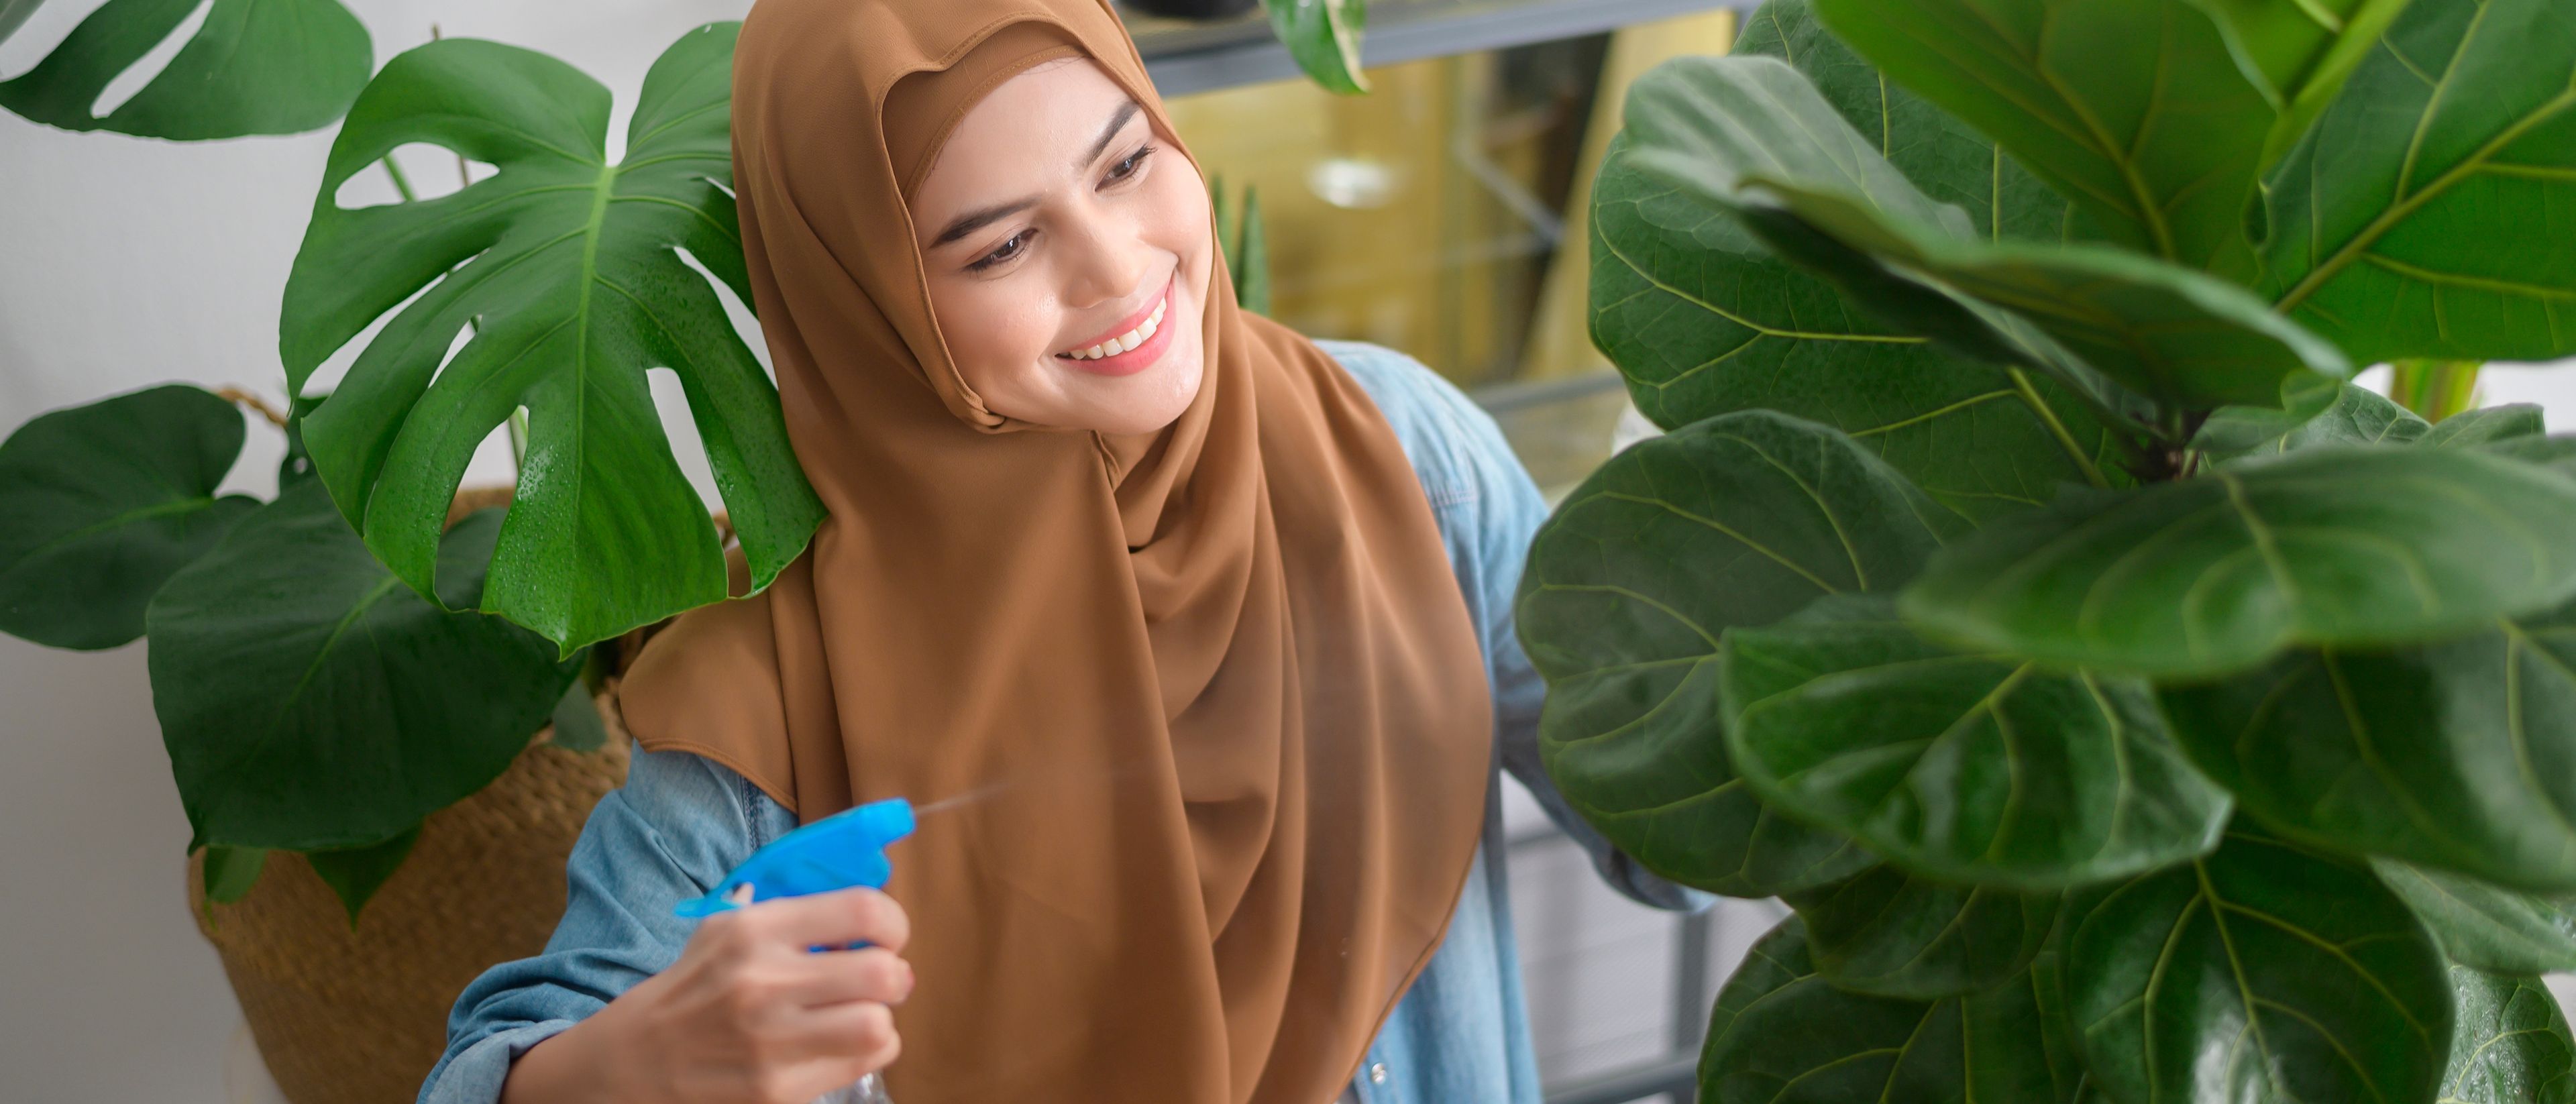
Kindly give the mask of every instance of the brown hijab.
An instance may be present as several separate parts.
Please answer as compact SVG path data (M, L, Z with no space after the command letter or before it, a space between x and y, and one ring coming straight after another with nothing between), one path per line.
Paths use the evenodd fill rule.
M646 648L621 690L626 723L647 748L691 750L729 765L810 821L865 799L970 796L898 847L891 892L912 911L919 988L897 1014L906 1047L888 1086L902 1104L1076 1100L1144 1104L1324 1104L1347 1082L1384 1017L1443 935L1479 838L1490 767L1490 697L1477 638L1417 477L1373 401L1323 350L1281 326L1239 311L1221 263L1205 298L1205 384L1174 425L1134 438L1035 426L992 413L958 375L934 318L906 198L957 121L986 91L1042 59L1086 54L1141 103L1170 149L1180 147L1138 55L1106 0L761 0L743 27L734 68L734 165L747 259L797 456L831 513L809 550L761 596L692 612Z

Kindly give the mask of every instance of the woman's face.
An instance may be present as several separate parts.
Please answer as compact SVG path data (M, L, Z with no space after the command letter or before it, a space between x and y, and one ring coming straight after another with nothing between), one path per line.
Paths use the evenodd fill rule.
M1201 315L1213 272L1210 204L1201 176L1129 97L1087 57L1040 64L1004 83L967 111L910 202L937 320L961 375L993 412L1041 425L1124 434L1155 432L1175 420L1196 396L1205 369Z

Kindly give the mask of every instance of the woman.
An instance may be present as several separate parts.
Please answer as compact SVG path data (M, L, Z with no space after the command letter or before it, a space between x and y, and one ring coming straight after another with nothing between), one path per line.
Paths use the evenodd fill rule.
M1216 249L1207 194L1106 0L762 0L745 25L735 61L735 170L747 257L798 458L832 513L809 552L760 597L694 612L651 643L620 690L626 722L642 746L626 787L600 804L572 857L569 910L545 955L495 968L463 994L423 1101L806 1101L880 1067L901 1104L1053 1100L1192 1104L1536 1101L1501 872L1496 760L1533 786L1632 896L1682 905L1688 896L1641 873L1566 815L1534 763L1538 682L1511 634L1508 601L1543 506L1489 420L1420 364L1372 346L1315 343L1239 310ZM768 838L862 800L901 795L926 807L888 888L758 904L695 927L670 915Z

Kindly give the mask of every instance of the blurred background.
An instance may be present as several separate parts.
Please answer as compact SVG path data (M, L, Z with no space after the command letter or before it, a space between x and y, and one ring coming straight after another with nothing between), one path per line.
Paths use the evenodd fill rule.
M1268 250L1273 316L1312 336L1372 340L1414 355L1469 390L1500 422L1541 486L1556 497L1646 427L1587 335L1587 186L1631 80L1666 57L1726 50L1742 5L1728 0L1374 0L1365 46L1371 95L1337 97L1299 76L1258 15L1207 23L1131 14L1131 24L1187 142L1232 196L1256 188ZM185 1102L265 1099L235 1000L212 951L191 925L180 874L187 832L149 702L141 643L103 654L55 651L0 636L0 833L7 890L0 898L0 1095L12 1100ZM55 130L0 115L0 435L44 411L167 380L238 387L282 401L277 303L335 130L190 146ZM1513 895L1537 1045L1552 1104L1649 1100L1685 1085L1714 985L1782 911L1772 903L1729 902L1707 915L1683 919L1631 905L1604 888L1523 793L1510 791ZM382 60L440 34L505 40L558 56L616 90L621 115L656 52L691 25L742 15L744 0L351 0ZM2481 377L2485 400L2542 402L2556 431L2576 428L2576 377L2498 364ZM20 73L53 49L98 0L53 0L0 48L0 78ZM397 154L424 196L455 190L472 169L430 146ZM270 493L279 445L257 434L230 486ZM507 483L512 461L496 435L466 484ZM130 95L196 26L191 21L103 99ZM714 501L689 422L669 422L679 456ZM371 173L353 183L344 203L392 200L391 184Z

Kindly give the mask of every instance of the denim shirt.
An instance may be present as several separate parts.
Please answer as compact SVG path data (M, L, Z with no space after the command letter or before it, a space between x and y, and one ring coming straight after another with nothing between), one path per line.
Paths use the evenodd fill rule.
M450 1017L448 1048L423 1087L420 1104L492 1104L515 1057L677 960L695 922L673 916L673 905L704 893L757 847L797 826L796 816L730 769L686 752L636 752L627 782L597 805L569 858L567 911L541 955L492 967L463 991ZM1498 767L1526 784L1554 821L1586 849L1602 878L1632 899L1666 908L1702 908L1710 898L1663 881L1612 848L1573 814L1540 768L1537 726L1545 687L1515 637L1511 605L1525 556L1548 508L1493 421L1455 387L1409 356L1362 342L1319 342L1371 394L1393 427L1427 495L1482 642L1493 695ZM1526 1018L1507 890L1498 771L1491 779L1482 841L1444 941L1380 1029L1345 1096L1366 1104L1539 1104L1541 1093Z

